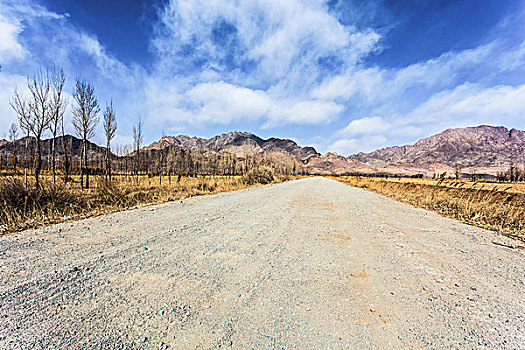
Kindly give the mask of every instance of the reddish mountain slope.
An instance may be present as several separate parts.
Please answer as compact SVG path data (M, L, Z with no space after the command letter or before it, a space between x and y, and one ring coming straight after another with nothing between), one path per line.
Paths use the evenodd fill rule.
M436 135L420 140L413 145L390 147L382 149L369 153L359 153L348 158L377 167L384 167L388 165L399 163L410 163L415 164L438 163L452 167L459 163L465 167L500 167L508 165L511 161L517 163L522 162L525 154L525 131L484 125L481 126L446 130Z

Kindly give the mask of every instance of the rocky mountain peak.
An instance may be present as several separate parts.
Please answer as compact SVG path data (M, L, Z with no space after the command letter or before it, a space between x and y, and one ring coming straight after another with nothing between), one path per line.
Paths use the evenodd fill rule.
M233 131L233 132L218 135L208 139L183 135L175 136L165 136L160 140L144 148L147 149L157 150L176 145L177 146L192 151L201 150L225 151L227 150L237 154L247 154L267 152L280 153L291 156L303 161L314 155L318 155L317 151L311 147L301 147L295 141L287 139L282 139L273 137L266 140L248 132Z

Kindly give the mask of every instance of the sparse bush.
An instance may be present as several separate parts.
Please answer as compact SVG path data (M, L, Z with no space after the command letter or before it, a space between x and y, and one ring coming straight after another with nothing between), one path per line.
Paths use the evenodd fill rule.
M23 227L23 223L29 220L36 221L48 220L61 216L75 214L80 212L86 208L86 203L79 198L75 193L67 189L62 185L44 182L38 187L32 181L26 186L21 179L13 178L0 181L0 225L4 225L13 228L18 228Z
M125 206L129 205L125 191L122 187L118 185L114 182L109 182L104 179L106 178L99 178L96 184L96 200L106 205L113 205L118 207Z
M268 183L274 181L273 172L268 168L263 168L250 173L248 180L239 176L201 176L193 177L181 176L180 181L170 183L164 180L161 185L147 176L135 176L131 177L114 175L111 181L105 182L105 176L97 176L94 185L88 190L82 190L76 186L76 182L53 184L50 177L44 179L39 189L34 184L31 180L26 188L22 177L5 177L0 179L0 231L7 231L12 232L49 223L62 221L65 217L69 219L87 217L132 207L140 204L159 203L195 196L235 190L261 183ZM77 182L80 176L76 175L71 178Z
M268 167L262 166L257 168L252 169L246 173L243 177L244 183L248 185L261 184L268 184L275 181L274 172Z

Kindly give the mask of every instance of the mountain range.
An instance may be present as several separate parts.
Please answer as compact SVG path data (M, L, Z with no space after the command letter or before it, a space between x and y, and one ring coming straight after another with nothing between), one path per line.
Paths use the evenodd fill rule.
M292 140L276 138L263 139L251 133L236 131L216 136L208 139L183 135L175 136L163 136L160 140L142 148L143 152L153 154L160 151L181 150L199 153L229 154L242 160L249 156L257 156L275 166L301 168L311 174L327 175L360 174L384 174L402 176L411 176L419 174L430 177L445 173L451 176L455 173L455 169L459 164L464 175L476 173L490 177L506 170L511 163L520 164L524 162L525 152L525 131L497 126L482 125L474 127L448 129L440 133L421 140L412 145L399 146L383 148L370 153L358 153L347 157L330 152L322 155L312 147L302 147ZM20 139L12 143L0 139L0 155L15 151L21 155L25 139ZM78 157L80 153L80 140L68 135L72 144L73 157ZM89 148L92 156L103 156L104 148L90 143ZM46 139L43 143L44 156L49 155L50 141ZM57 143L61 149L61 137Z
M349 157L374 166L382 167L389 164L402 162L419 164L432 163L440 163L452 166L459 164L468 167L476 166L481 167L495 167L508 165L510 161L519 162L523 160L525 145L525 131L514 129L510 130L502 126L498 127L483 125L482 126L452 129L448 129L440 133L421 140L412 145L391 147L382 149L369 153L360 153Z
M321 155L312 147L302 147L298 145L294 141L287 139L272 138L265 140L251 133L234 131L229 133L216 136L208 139L183 135L175 136L164 136L157 142L155 142L148 146L144 147L145 150L157 150L169 147L178 147L192 152L213 151L226 151L240 157L247 154L266 153L282 153L282 154L295 157L298 161L305 162L312 157Z

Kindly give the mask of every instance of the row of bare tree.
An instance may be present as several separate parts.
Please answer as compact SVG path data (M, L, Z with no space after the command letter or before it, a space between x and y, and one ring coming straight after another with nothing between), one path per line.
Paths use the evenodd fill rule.
M72 171L78 168L80 175L80 185L82 189L90 187L89 177L91 170L100 173L100 163L99 152L95 152L95 159L91 159L88 155L89 140L93 138L99 121L100 106L96 97L93 85L80 77L76 78L72 95L71 111L73 115L72 123L77 137L81 140L80 157L80 166L75 168L75 160L72 154L72 137L66 137L64 115L70 103L68 96L64 91L66 79L62 69L50 71L41 69L33 76L27 78L27 93L23 94L16 86L10 103L18 117L18 124L12 123L9 133L12 145L17 140L18 130L21 129L25 141L23 158L25 182L27 186L28 170L30 163L37 187L41 184L41 172L45 164L52 174L53 182L57 183L57 169L60 162L67 183ZM117 147L117 157L111 151L111 142L115 136L117 128L116 114L112 101L107 104L103 113L103 126L106 141L103 164L106 183L112 180L112 164L127 175L130 170L134 174L159 175L160 182L164 173L171 179L171 174L191 176L203 174L240 175L252 168L264 165L272 167L277 174L291 174L306 173L294 160L293 166L274 164L263 155L244 156L240 158L236 156L217 152L194 152L175 148L150 151L141 150L143 141L143 123L140 117L133 127L133 144L129 147ZM51 135L50 159L44 162L42 146L43 137L48 131ZM17 154L16 147L12 146L13 166L16 172ZM0 153L0 166L2 162Z
M66 147L65 137L64 114L69 103L68 99L64 92L65 78L64 71L61 69L53 72L40 70L32 77L27 77L28 96L22 95L16 87L11 104L18 117L19 126L25 136L24 168L25 180L27 186L28 146L29 136L33 136L36 141L35 162L34 174L36 185L40 187L40 174L42 167L42 137L46 131L50 131L52 138L51 153L53 182L56 183L56 164L57 152L56 141L59 134L63 137L62 147L65 158L66 181L67 181L70 167L70 161ZM81 180L81 188L89 188L89 178L87 150L88 140L94 136L95 128L99 121L97 114L100 112L100 107L95 95L95 91L93 85L77 76L74 90L72 95L74 102L72 106L73 124L76 134L82 141L80 170ZM106 137L106 153L105 157L106 173L106 181L111 178L110 144L115 135L117 126L116 115L112 102L109 102L104 112L104 129ZM13 124L10 129L10 137L12 141L16 140L18 129L17 125Z
M498 181L508 181L512 182L525 181L525 161L524 159L523 166L523 170L521 170L517 164L513 162L511 162L507 171L498 173L497 176Z

